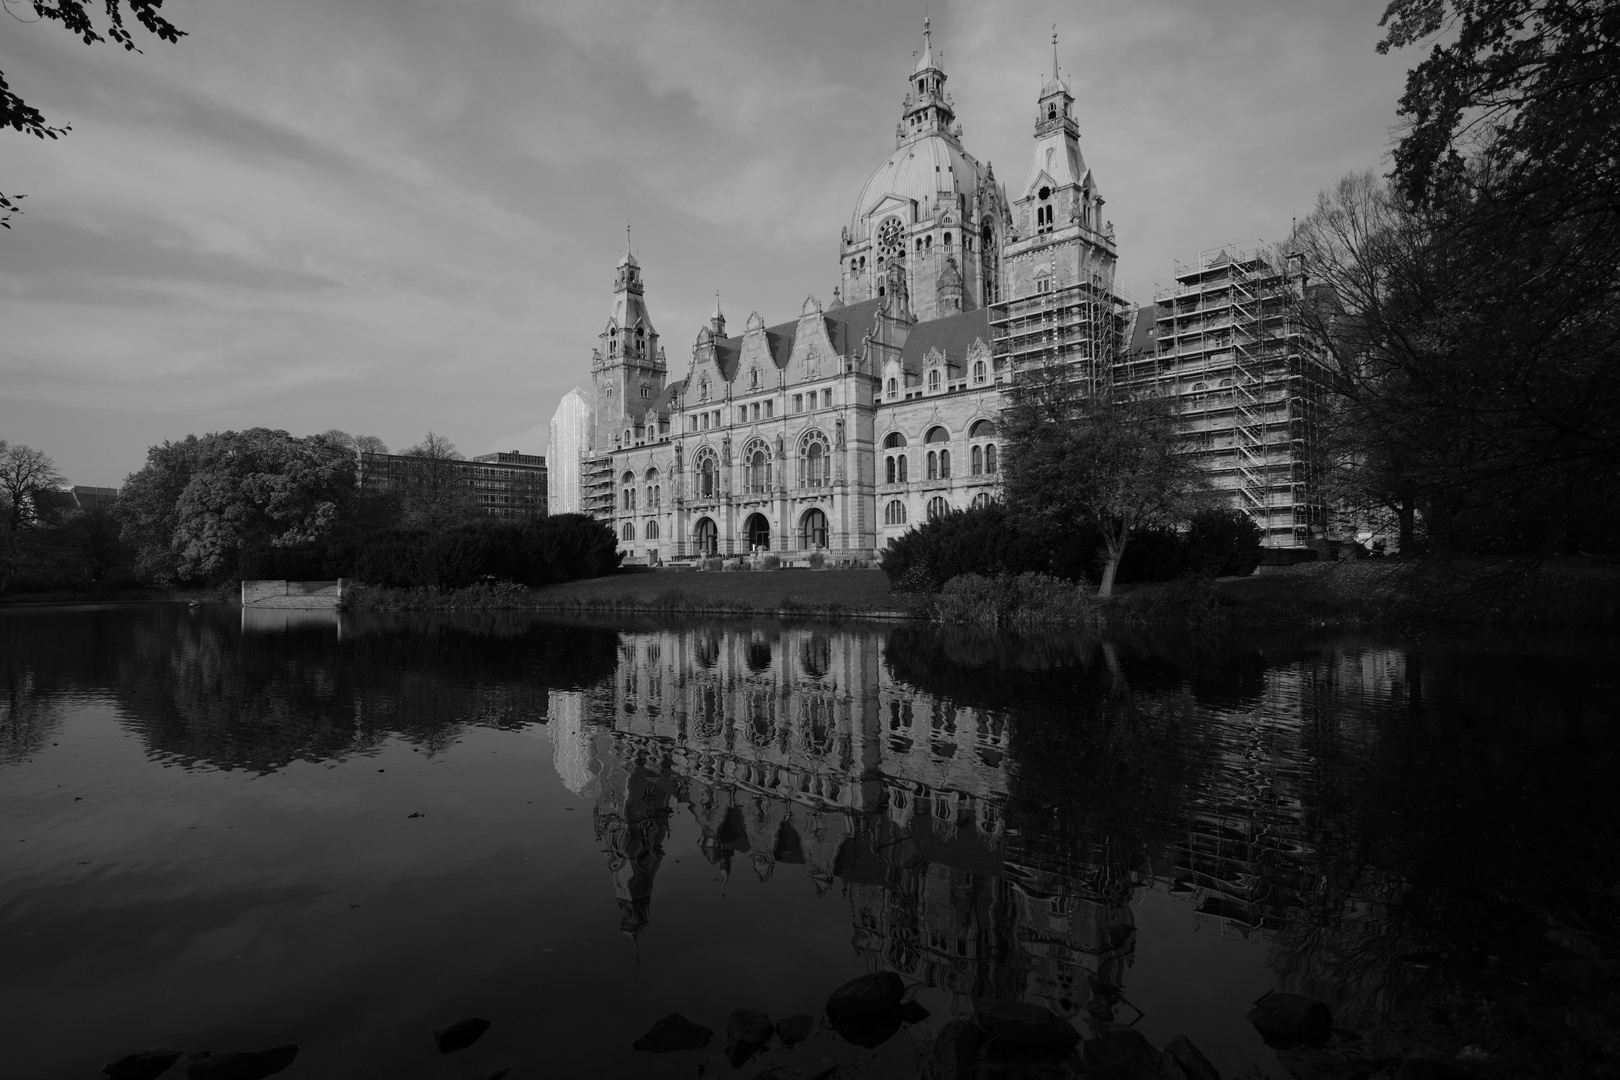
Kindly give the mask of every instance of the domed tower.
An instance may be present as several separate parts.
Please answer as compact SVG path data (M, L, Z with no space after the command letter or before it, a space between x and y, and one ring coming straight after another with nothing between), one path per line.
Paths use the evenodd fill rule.
M628 231L626 249L616 268L612 314L599 337L601 344L592 354L593 387L597 409L594 445L598 454L624 447L644 438L649 406L659 397L667 377L667 362L646 308L640 265L629 246Z
M924 19L924 47L911 75L896 135L896 150L875 170L863 188L842 238L840 292L847 304L887 294L890 267L902 270L913 313L919 321L982 306L994 295L993 280L997 271L1000 247L1010 218L1005 192L994 181L992 172L964 149L941 58L932 47L930 22ZM950 263L962 278L960 302L950 293L943 307L938 284Z

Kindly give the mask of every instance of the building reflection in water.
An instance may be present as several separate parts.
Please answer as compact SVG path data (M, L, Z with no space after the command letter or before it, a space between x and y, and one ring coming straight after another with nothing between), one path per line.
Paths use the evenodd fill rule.
M899 681L883 665L883 633L775 626L770 628L722 627L624 633L616 676L590 691L553 693L549 707L558 770L570 790L595 797L594 821L614 878L622 931L636 939L654 918L656 878L675 814L691 816L705 856L726 875L747 870L764 879L802 867L823 896L839 885L850 902L854 946L873 970L891 969L947 995L952 1014L964 1013L975 996L1039 1001L1069 1017L1088 1007L1110 1013L1132 957L1135 938L1128 882L1095 887L1107 877L1051 868L1007 823L1010 760L1006 717L991 709L962 706Z

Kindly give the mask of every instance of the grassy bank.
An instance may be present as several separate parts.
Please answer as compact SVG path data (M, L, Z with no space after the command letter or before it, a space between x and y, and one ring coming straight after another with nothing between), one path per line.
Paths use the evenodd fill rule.
M1214 596L1225 614L1241 623L1327 625L1547 625L1620 626L1620 567L1579 560L1555 561L1531 568L1480 560L1459 562L1447 571L1433 565L1395 560L1365 560L1297 565L1242 578L1221 579L1214 583Z
M381 610L437 610L518 609L591 614L635 613L749 615L774 614L875 618L914 617L921 609L916 598L891 593L887 577L878 569L836 569L819 571L797 570L747 572L627 572L530 589L510 585L478 586L456 591L357 589L352 602L355 608Z

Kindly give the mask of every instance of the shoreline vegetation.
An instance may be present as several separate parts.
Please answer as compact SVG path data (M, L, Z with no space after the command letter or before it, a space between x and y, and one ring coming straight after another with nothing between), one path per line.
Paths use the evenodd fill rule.
M349 606L355 610L426 611L516 610L594 615L639 614L927 621L1018 631L1182 625L1212 630L1243 626L1368 628L1382 626L1471 625L1620 627L1620 566L1588 560L1557 560L1528 569L1501 562L1460 562L1447 569L1417 561L1372 559L1269 567L1251 576L1218 578L1188 574L1168 582L1124 586L1111 598L1098 598L1090 586L1040 574L958 575L936 593L895 592L879 569L768 570L733 573L628 571L533 588L508 582L486 582L457 589L354 586ZM234 602L235 588L213 589L135 589L33 594L4 598L4 606L165 601Z

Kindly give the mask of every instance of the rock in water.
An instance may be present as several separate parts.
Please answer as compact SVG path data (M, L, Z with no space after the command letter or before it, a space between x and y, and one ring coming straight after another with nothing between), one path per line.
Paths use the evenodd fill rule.
M832 992L826 1004L827 1017L836 1024L868 1022L884 1019L900 1005L906 987L900 977L891 971L862 976L844 983Z
M466 1049L475 1043L490 1028L490 1022L484 1019L475 1017L468 1017L433 1031L433 1037L440 1054L447 1054Z
M816 1018L807 1014L798 1014L778 1021L775 1026L775 1032L784 1047L791 1048L806 1040L814 1033L817 1023Z
M1325 1003L1298 995L1272 992L1260 999L1246 1017L1261 1035L1266 1044L1275 1048L1289 1048L1305 1045L1320 1045L1328 1041L1332 1034L1332 1018L1330 1009Z
M1178 1035L1165 1045L1164 1052L1178 1064L1189 1080L1221 1080L1219 1072L1185 1035Z
M634 1041L633 1049L644 1052L660 1053L696 1049L707 1045L713 1036L712 1030L692 1022L677 1013L672 1013L655 1022L646 1034Z
M159 1047L139 1050L104 1066L102 1072L112 1080L153 1080L174 1065L182 1055L184 1051Z
M727 1030L726 1056L733 1069L738 1069L768 1042L773 1030L770 1018L762 1011L751 1009L737 1009L730 1017Z
M205 1057L188 1066L186 1075L192 1080L261 1080L282 1071L292 1064L298 1052L297 1046L291 1044L256 1052L229 1052Z
M897 1011L898 1016L904 1023L911 1024L919 1023L925 1020L931 1015L929 1010L914 998L903 1002L899 1007Z
M1166 1055L1152 1046L1144 1036L1132 1029L1118 1029L1105 1031L1085 1042L1084 1057L1089 1076L1099 1080L1155 1080L1166 1075Z
M1038 1058L1055 1059L1068 1054L1080 1040L1080 1035L1071 1023L1042 1006L1025 1003L1004 1001L982 1001L976 1004L974 1022L995 1038L1021 1053Z

